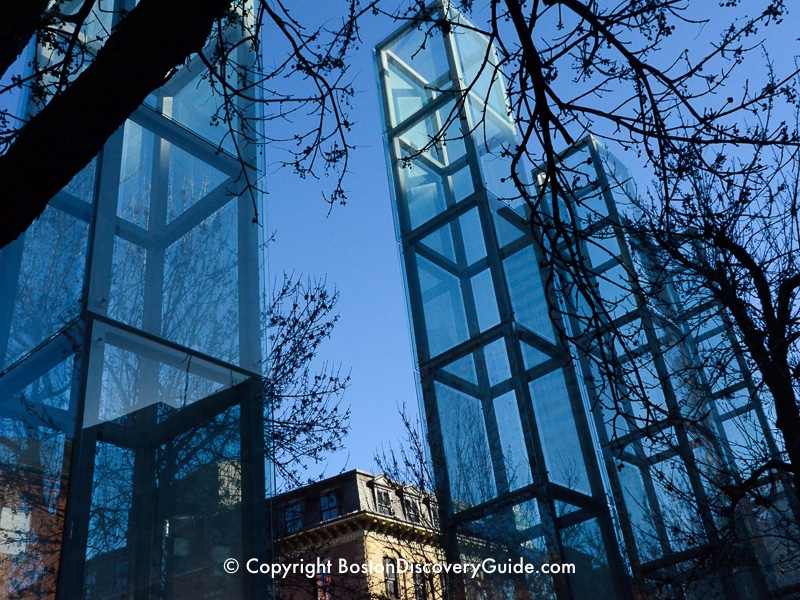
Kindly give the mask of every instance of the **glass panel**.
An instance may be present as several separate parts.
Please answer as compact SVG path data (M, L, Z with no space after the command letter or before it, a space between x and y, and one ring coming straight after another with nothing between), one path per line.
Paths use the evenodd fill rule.
M575 211L581 225L586 227L608 216L608 208L604 194L600 188L588 187L580 192L574 203Z
M555 337L535 255L533 248L529 246L505 259L503 263L515 320L535 333L555 343Z
M486 364L489 380L489 385L493 387L498 384L511 378L511 373L506 348L505 340L502 338L487 345L484 349Z
M145 292L144 285L147 252L144 248L118 237L114 243L111 272L111 291L108 308L108 316L136 327L142 327L143 301Z
M703 528L697 510L697 503L694 497L687 473L687 469L680 457L673 457L651 467L651 473L661 511L661 515L666 529L672 551L682 551L698 544L704 537Z
M436 27L431 30L414 27L384 50L389 70L389 91L395 114L390 125L394 126L418 110L425 104L436 96L435 90L450 87L449 67L443 38Z
M750 391L746 387L735 391L728 392L715 400L716 405L721 414L725 414L736 409L746 406L751 402Z
M486 250L481 228L478 210L474 208L452 222L446 224L421 240L422 244L453 262L458 262L460 257L460 265L463 265L464 257L466 257L467 265L471 265L486 257Z
M238 311L239 307L238 245L238 202L233 200L185 234L167 249L165 254L162 320L162 337L234 364L238 361L239 343Z
M619 261L620 249L617 236L613 228L608 226L585 237L586 241L586 247L588 251L588 257L591 263L594 267L598 267L614 259Z
M454 201L459 202L474 193L474 185L471 170L468 163L464 163L465 166L451 174L450 179L453 187Z
M467 356L457 360L442 368L442 370L476 385L478 384L478 380L473 355L469 354Z
M97 160L95 156L88 165L81 170L70 182L64 189L64 191L77 198L85 202L92 203L93 197Z
M486 104L501 115L506 115L507 108L502 81L502 73L496 66L496 57L493 48L490 48L486 37L476 32L463 28L455 28L454 30L459 62L465 84L481 103Z
M698 343L698 352L700 356L700 361L704 368L707 379L714 393L718 393L730 387L742 384L744 380L737 358L725 333L720 333L707 340Z
M637 306L635 296L632 292L632 287L629 281L629 276L624 266L618 265L597 276L597 282L600 296L603 301L603 305L613 319L619 318L626 314L636 310Z
M520 342L520 345L522 353L524 366L526 370L530 369L550 359L550 356L523 342Z
M497 213L493 213L497 237L500 247L502 248L525 235L520 229L513 225L507 220Z
M95 449L94 470L92 485L91 507L89 513L89 535L87 541L86 558L90 566L96 567L103 559L91 560L104 555L108 556L112 552L124 549L126 542L133 483L133 473L135 465L135 455L132 450L117 447L108 443L98 442ZM114 575L121 585L126 583L118 569L111 569L117 571ZM120 592L124 585L111 586Z
M498 310L496 297L491 274L489 269L485 269L475 276L470 280L476 308L479 330L484 331L492 327L500 322L500 318Z
M524 598L533 598L537 600L556 600L551 575L542 573L541 565L551 561L541 526L537 499L532 499L512 506L501 506L490 515L462 525L463 534L458 536L459 549L464 562L474 563L487 558L493 559L498 568L495 573L483 573L479 578L466 578L467 598L478 599L509 600ZM518 564L520 560L535 567L536 572L524 574L511 574L505 570L510 563Z
M568 578L575 600L593 600L597 598L613 598L615 595L605 549L598 524L596 519L592 519L562 530L562 537L566 562L575 564L575 572Z
M736 468L743 474L749 473L769 459L770 453L764 442L765 436L754 411L749 411L724 421L723 426L728 445Z
M0 418L0 433L5 441L0 446L0 461L2 465L2 484L0 491L0 552L3 569L0 573L0 595L5 598L19 598L26 599L54 597L60 554L64 512L67 491L64 473L68 471L71 442L64 433L39 425L4 418Z
M630 219L637 220L641 215L641 211L636 205L638 198L637 186L628 169L611 153L601 144L595 143L601 158L603 168L607 177L617 211L622 215Z
M82 31L86 36L89 41L96 40L103 40L109 36L112 27L113 15L113 0L99 0L82 26ZM82 4L78 2L75 9L77 11Z
M167 207L167 220L171 221L204 197L228 179L227 175L176 146L172 145L169 150L169 195Z
M99 398L87 398L85 413L85 427L106 421L115 420L149 406L160 405L162 413L187 406L217 391L229 388L245 380L245 374L208 361L106 324L96 322L93 327L92 337L95 341L95 348L103 349L103 365L101 390Z
M467 196L472 192L471 177L464 157L466 152L455 103L450 102L446 106L414 125L398 137L396 146L399 150L400 159L397 164L397 174L404 179L404 190L410 222L412 229L435 216L456 200ZM451 189L451 184L458 189Z
M153 172L153 157L156 140L154 134L131 121L126 121L124 128L124 137L117 209L117 215L141 227L146 229L148 225L148 220Z
M222 122L221 115L222 99L221 94L213 90L208 72L204 70L196 75L175 94L173 100L171 118L193 132L226 151L235 154L235 146L232 133L227 125ZM188 73L181 73L173 76L177 81L177 77L187 77ZM222 84L216 83L214 87L219 88Z
M633 354L636 350L645 346L649 343L645 326L641 319L635 318L627 323L616 327L613 342L618 355L621 359L629 353ZM676 350L673 348L665 351L665 359L669 365L669 357L670 353L675 354ZM682 364L686 364L684 359Z
M543 539L532 539L532 532L541 522L537 499L531 499L526 501L502 508L489 516L466 523L463 526L469 537L459 540L474 553L476 548L472 545L476 538L482 541L482 551L489 553L491 548L506 552L510 551L521 554L533 562L544 557L538 553L544 550Z
M463 238L466 256L468 265L474 264L487 256L486 249L479 213L477 208L473 208L459 218L459 222Z
M596 362L592 360L589 367L594 385L594 394L598 401L606 428L606 433L609 440L615 440L629 433L631 429L631 422L630 411L623 406L621 401L615 402L612 391L612 386L604 377L604 373L606 378L610 375L604 371L601 373L600 368Z
M429 28L422 26L412 28L386 49L393 54L411 68L427 82L433 82L450 72L444 42L439 30L434 25Z
M456 257L452 231L453 227L453 223L448 223L443 226L421 240L420 243L442 256L455 263Z
M425 318L430 355L432 358L469 338L461 288L459 279L423 258L418 256L417 261L422 300L422 306Z
M584 146L580 150L573 152L568 156L563 159L559 166L559 177L562 186L573 196L597 189L598 181L598 177L594 162L592 158L588 147ZM597 205L599 209L601 205Z
M494 399L493 403L503 458L510 491L523 487L532 483L531 470L515 393L512 391Z
M48 206L43 213L28 229L25 235L23 255L11 324L9 343L5 365L9 365L52 335L78 316L81 309L81 299L88 234L88 223Z
M21 391L12 395L13 400L19 403L25 412L37 412L41 417L46 419L47 410L42 407L50 407L66 411L70 409L70 400L73 372L73 359L72 355L66 355L58 364L53 367L44 375L36 379ZM51 351L64 355L66 351L65 344L58 344L58 351L54 347ZM30 369L26 360L11 371ZM12 398L4 398L8 402Z
M642 563L661 557L661 547L655 525L654 514L645 491L641 473L639 468L627 463L621 463L618 467L619 479L622 488L624 500L639 554Z
M445 106L411 127L399 135L398 139L403 150L412 156L412 160L419 160L426 161L435 166L444 167L449 166L465 156L466 149L459 123L459 114L455 103L449 102Z
M158 419L155 406L140 409L110 424L99 425L93 463L93 478L83 600L101 597L125 597L152 590L155 581L169 590L180 590L180 597L201 597L206 589L214 589L226 597L241 597L240 578L226 576L219 567L225 558L241 551L241 472L238 405L221 411L210 399L205 401L204 414L186 417L178 413L164 424L175 434L166 438L156 426ZM163 597L174 596L168 590Z
M441 176L425 165L420 161L414 161L399 170L399 176L403 178L405 183L405 197L411 228L414 229L444 211L447 206Z
M433 91L428 89L423 79L392 57L388 57L387 64L387 71L393 114L390 120L392 125L397 125L421 109L434 95Z
M557 370L530 382L529 387L533 402L536 423L542 443L550 481L589 494L588 479L577 431L562 370Z
M663 389L664 384L659 377L651 354L647 353L643 357L639 357L630 363L626 363L624 368L626 372L625 380L630 390L629 398L633 414L642 421L639 426L666 418L667 407Z
M436 381L435 388L439 419L450 486L451 497L456 512L489 500L497 495L482 407L480 400L457 391Z
M477 146L483 179L486 189L499 198L505 200L511 200L521 196L511 176L512 157L507 154L517 146L516 131L515 126L509 121L490 111L482 112L481 106L475 104L474 100L470 99L469 104L474 123L479 123L473 135ZM521 180L527 182L524 169L525 165L523 160L518 167Z

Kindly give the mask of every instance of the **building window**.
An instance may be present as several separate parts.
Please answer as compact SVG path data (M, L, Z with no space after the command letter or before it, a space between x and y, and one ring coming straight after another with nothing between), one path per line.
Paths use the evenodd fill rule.
M405 499L405 507L407 519L413 523L420 523L420 516L419 507L418 503L414 500L410 499Z
M320 508L321 520L324 521L335 518L339 516L337 498L335 492L330 492L320 496Z
M394 561L388 557L384 557L383 564L384 564L385 582L385 586L386 596L390 598L397 598L399 597L397 580L396 565Z
M430 581L422 572L414 572L413 576L414 592L415 600L428 600L429 598L428 588Z
M381 490L377 490L377 497L378 511L383 514L391 515L393 514L392 505L391 499L389 491Z
M28 539L32 528L31 523L31 516L26 505L16 506L3 506L0 510L0 553L15 556L21 556L26 553L28 546Z
M284 515L286 532L290 533L299 531L303 525L302 505L299 502L285 507Z
M316 576L317 594L317 600L331 600L331 596L330 589L331 583L330 562L321 567Z

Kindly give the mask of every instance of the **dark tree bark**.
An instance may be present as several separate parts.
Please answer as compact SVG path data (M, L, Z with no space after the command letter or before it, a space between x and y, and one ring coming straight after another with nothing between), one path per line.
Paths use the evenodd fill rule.
M0 222L0 248L15 240L44 210L49 200L100 151L105 142L150 93L164 83L170 70L184 62L189 56L202 49L216 20L223 17L233 0L142 0L115 29L91 65L61 94L57 96L33 119L19 130L17 137L5 155L0 156L0 184L3 218Z
M44 21L48 0L0 0L0 40L0 74L4 73L18 57L28 42Z

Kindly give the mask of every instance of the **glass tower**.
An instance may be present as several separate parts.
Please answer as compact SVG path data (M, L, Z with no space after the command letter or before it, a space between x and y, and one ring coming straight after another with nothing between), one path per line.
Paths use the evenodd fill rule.
M636 287L655 275L645 243L632 244L620 227L637 194L626 168L592 137L582 140L559 158L559 169L570 181L570 194L556 199L585 270L584 280L595 287L605 314L602 328L622 331L630 349L614 361L639 373L638 389L627 389L620 409L608 397L595 348L575 342L583 337L600 340L613 353L614 339L589 328L570 272L557 273L557 284L530 225L531 210L522 204L510 176L512 164L504 149L516 147L517 139L493 47L445 2L434 2L421 22L409 21L375 48L397 235L400 245L422 404L440 500L449 561L491 556L503 560L575 564L575 574L534 575L491 582L466 582L465 592L484 597L629 598L686 578L701 550L720 542L708 482L734 481L745 431L763 442L762 458L779 454L745 364L731 350L721 378L703 357L712 341L730 349L736 344L720 310L712 302L687 301L678 277L664 284L657 316ZM743 542L741 564L721 569L717 579L700 581L693 593L717 592L726 599L761 597L767 593L756 549ZM694 416L695 428L641 414L648 404ZM532 182L518 174L534 195L547 193L545 175L534 169ZM736 527L753 528L757 523L741 511ZM675 535L677 523L690 535ZM686 324L674 327L667 315ZM794 583L785 577L775 588Z
M224 598L258 597L251 581L222 572L225 557L263 556L267 542L264 408L261 398L263 267L254 202L243 181L257 177L255 148L243 133L245 123L215 127L215 114L222 103L200 58L186 63L130 117L92 162L52 199L44 213L19 239L0 252L0 597L17 598L198 598L211 589ZM100 1L81 30L89 47L100 44L125 10L133 9L135 1ZM227 34L242 40L253 26L251 6L238 5L239 21ZM256 64L251 46L241 43L237 62L251 67ZM40 65L56 59L43 44L35 50ZM241 100L237 107L245 120L253 117L255 107Z
M412 22L398 30L376 48L390 169L394 189L396 228L401 248L423 405L446 531L456 532L448 548L450 561L496 547L500 559L579 563L577 575L539 577L524 584L527 594L565 598L630 597L607 490L586 403L568 348L561 342L545 298L547 272L522 208L498 199L517 196L513 183L507 180L511 165L499 149L517 140L502 84L491 64L481 70L485 57L494 64L494 53L484 37L465 28L423 30ZM430 9L451 22L465 22L455 11L437 3Z
M570 244L558 250L580 267L558 269L567 332L576 345L577 364L591 406L628 561L639 588L670 589L663 582L680 582L669 591L695 597L742 598L780 596L796 584L796 534L781 530L796 519L797 510L789 480L773 476L763 479L761 492L774 498L758 510L750 500L732 502L727 492L756 467L781 456L748 366L738 349L736 334L724 311L695 277L665 262L663 254L628 225L641 219L636 187L627 168L597 140L587 136L558 157L559 177L569 182L568 191L558 196L559 216L545 215L541 223L558 221ZM708 556L726 545L735 546L736 565L724 559L709 562ZM536 193L551 196L546 173L543 167L534 171ZM595 289L598 305L590 310L579 286ZM547 201L539 207L544 210L554 203Z

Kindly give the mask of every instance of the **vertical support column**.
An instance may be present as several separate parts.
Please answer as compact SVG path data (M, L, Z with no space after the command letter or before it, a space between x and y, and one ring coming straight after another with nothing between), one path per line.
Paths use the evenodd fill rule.
M265 443L264 413L260 379L253 378L240 388L241 464L242 490L242 562L257 557L260 565L272 562L268 543L272 535L270 524L266 518ZM242 569L244 600L267 600L269 586L259 577L250 575Z
M102 353L94 353L90 352L93 326L92 321L85 321L81 345L82 349L73 374L78 380L75 396L75 428L69 472L69 487L67 496L61 552L56 593L56 600L71 600L82 597L88 536L93 476L97 439L96 428L87 429L83 427L85 418L87 382L92 379L92 370L102 366Z

